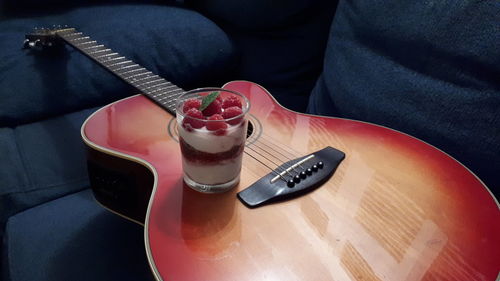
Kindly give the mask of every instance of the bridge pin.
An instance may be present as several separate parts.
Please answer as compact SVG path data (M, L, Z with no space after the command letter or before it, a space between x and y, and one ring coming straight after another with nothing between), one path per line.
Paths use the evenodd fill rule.
M324 167L324 163L321 161L320 160L317 164L318 168L322 169Z
M289 188L293 188L295 185L295 183L293 179L291 179L287 181L287 185Z
M306 170L306 174L308 175L312 175L313 172L311 168L309 168Z
M305 179L307 176L306 172L304 171L303 170L300 174L300 178L303 179Z
M318 167L316 164L312 166L312 171L317 172L318 171Z
M295 175L293 179L294 182L296 183L300 183L301 179L299 175Z

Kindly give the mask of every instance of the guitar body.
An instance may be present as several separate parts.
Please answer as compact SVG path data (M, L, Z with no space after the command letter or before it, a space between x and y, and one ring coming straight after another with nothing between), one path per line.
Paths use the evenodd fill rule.
M82 127L82 136L88 148L89 172L96 199L108 209L144 225L146 251L155 278L162 280L426 280L495 280L500 270L500 213L498 204L481 181L462 165L441 151L419 140L387 128L357 121L300 114L283 108L260 86L249 82L238 81L229 83L223 87L243 93L251 102L252 138L267 143L279 154L292 153L299 156L330 146L345 152L346 156L333 176L319 188L297 198L252 209L248 208L237 199L236 194L270 172L263 165L248 155L244 155L240 184L231 191L221 194L202 194L192 190L183 183L180 151L175 128L175 118L140 94L106 106L92 115ZM256 145L249 142L246 149Z

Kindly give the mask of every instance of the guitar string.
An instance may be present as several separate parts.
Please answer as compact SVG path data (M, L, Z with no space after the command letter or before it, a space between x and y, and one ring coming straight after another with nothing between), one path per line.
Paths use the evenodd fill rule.
M270 144L271 144L280 150L291 155L292 159L285 155L281 153L276 149L274 149L264 143L263 144L282 155L289 160L295 159L304 154L295 150L290 147L286 146L287 150L286 148L285 150L281 143L277 142L270 142ZM263 137L262 140L274 139L265 133L263 133L263 136L267 136L269 138ZM300 164L297 166L305 170L306 168Z
M253 148L247 147L256 153L253 155L248 151L245 153L273 172L278 175L282 180L287 181L282 175L284 172L293 178L293 176L286 167L282 169L280 166L289 161L294 160L273 148L260 140L265 140L277 147L278 147L289 154L295 156L290 150L294 151L288 147L289 151L284 150L282 146L279 146L266 138L262 136L252 144L270 156L273 157L282 164L278 164ZM90 48L95 48L97 47L92 45L85 48L80 48L75 42L84 39L80 45L85 44L96 44L97 42L92 40L81 33L59 34L59 36L76 48L82 51L113 72L123 69L123 66L117 70L112 70L110 65L105 64L106 61L101 60L93 56L93 53L87 53L86 50ZM175 101L172 97L178 96L180 93L171 93L179 90L180 88L157 95L151 97L154 98L161 98L160 101L163 100L169 101L161 104L173 111L172 107ZM149 71L139 65L127 60L120 63L133 63L125 67L140 67L133 72L141 70ZM270 167L255 155L258 155L273 164L277 168ZM258 145L255 143L259 143L271 149L274 153L272 153ZM153 85L147 88L152 88L157 91L161 91L161 88L155 89L154 88L160 85ZM104 52L111 52L111 49L106 49L105 46L100 46L104 48ZM70 39L67 37L77 35L80 37ZM286 158L286 161L276 155L278 154ZM126 76L122 78L131 83ZM111 54L104 54L104 56L110 56ZM292 170L296 171L292 164ZM283 170L279 173L277 171ZM168 86L171 87L172 83ZM118 53L112 53L118 55ZM148 77L149 79L154 77ZM166 81L163 78L162 81ZM140 84L136 86L142 86Z
M278 167L289 161L290 161L294 160L287 157L286 156L284 160L282 157L278 156L279 152L275 150L271 150L276 153L273 153L269 152L269 150L262 147L264 146L269 147L268 145L267 145L259 139L253 143L254 146L264 153L275 159L282 164L278 164L272 160L267 158L267 157L258 151L252 148L252 145L248 146L249 149L260 155ZM256 145L258 144L262 144L263 146ZM291 173L287 172L286 173L290 175L290 174ZM284 170L286 171L286 167Z
M262 164L272 171L272 172L280 177L283 181L287 182L286 178L285 178L281 175L287 173L293 180L294 176L294 175L290 174L287 170L291 168L292 170L296 171L298 176L298 174L302 171L297 172L293 164L288 167L285 166L285 169L281 172L279 173L275 171L276 170L278 170L279 166L275 162L271 161L273 164L277 166L277 167L274 171L272 168L266 165L260 161L253 155L249 152L250 151L245 150L245 153L255 159ZM264 133L259 139L265 140L277 147L278 147L284 151L286 151L283 147L274 142L274 138L266 137ZM294 156L291 157L295 157L295 156L292 152L296 152L296 151L288 147L289 151L287 152L291 155L294 155ZM263 142L255 141L252 145L256 143L260 143L266 145L264 146L271 147ZM297 165L303 169L303 171L307 170L301 164ZM265 159L269 160L268 158L257 152L257 153ZM291 159L288 157L282 154L285 157L290 161ZM265 151L271 155L275 156L274 155L265 150L263 151ZM276 150L273 149L273 151L277 152L281 154L281 153ZM286 162L282 160L281 160L280 161L284 163ZM252 149L252 150L256 152L256 151ZM262 149L261 146L260 149ZM295 159L298 157L294 158Z
M272 137L268 136L267 134L263 133L263 137L258 140L264 140L268 142L269 144L262 142L263 145L275 151L286 159L291 160L297 157L297 155L301 154L289 147L286 147L289 149L284 149L283 147L272 141ZM271 145L277 148L277 149L271 147ZM283 153L279 151L279 150L283 151ZM289 154L289 156L288 156L284 154Z
M249 153L248 151L244 150L244 154L245 153L252 158L258 162L271 171L271 173L273 173L277 175L281 179L286 182L287 182L286 178L285 178L279 173L274 169L270 167L264 163L256 157Z
M252 146L248 146L247 148L251 150L274 165L277 167L273 170L277 170L281 172L278 174L280 174L284 172L292 177L294 177L285 169L280 167L281 165L276 163L254 149L253 150ZM250 155L252 154L246 153Z
M288 151L284 148L282 144L278 145L271 136L264 134L252 144L268 154L276 158L279 162L284 163L291 161L298 158L300 154L291 148L287 147ZM289 154L292 158L285 155L276 149L271 148L271 144L276 147L285 152ZM257 143L261 144L271 149L275 153L271 153L266 149L261 146L257 145ZM252 150L266 159L270 160L269 159L257 151L252 149ZM288 168L285 167L285 171L290 167L297 172L295 168L292 163ZM284 164L277 164L273 161L270 161L277 167L278 167ZM305 170L305 168L301 165L297 165L300 167ZM267 141L269 144L264 143L263 140ZM277 154L281 155L282 157L277 156ZM285 156L285 160L281 158ZM288 171L287 173L292 176ZM250 148L250 146L247 147Z

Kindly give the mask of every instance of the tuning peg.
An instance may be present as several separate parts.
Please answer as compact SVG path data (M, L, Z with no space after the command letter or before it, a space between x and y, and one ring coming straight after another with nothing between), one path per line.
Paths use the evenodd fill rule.
M30 40L29 39L25 39L23 42L23 48L26 49L30 47L29 42L30 44Z
M23 47L25 48L36 49L42 49L43 45L40 39L38 39L34 41L28 40L30 39L25 39L23 43Z

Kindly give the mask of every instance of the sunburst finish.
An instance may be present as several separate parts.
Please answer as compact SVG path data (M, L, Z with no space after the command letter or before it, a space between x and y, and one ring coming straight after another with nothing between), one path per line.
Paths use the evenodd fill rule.
M169 122L173 117L142 96L135 96L104 107L89 118L82 128L83 138L90 149L116 157L141 163L148 168L154 181L145 222L145 245L153 272L157 279L170 280L466 280L495 280L500 271L500 213L498 204L481 181L457 161L430 145L394 130L357 121L300 114L283 108L261 87L250 82L239 81L226 84L225 88L243 93L251 102L251 114L257 129L254 133L257 141L248 145L246 151L262 150L271 151L279 158L303 155L330 145L346 153L346 157L330 180L318 189L299 198L250 210L237 200L236 194L270 171L253 158L252 152L244 156L240 184L232 191L222 194L201 194L183 185L179 145L169 133Z

